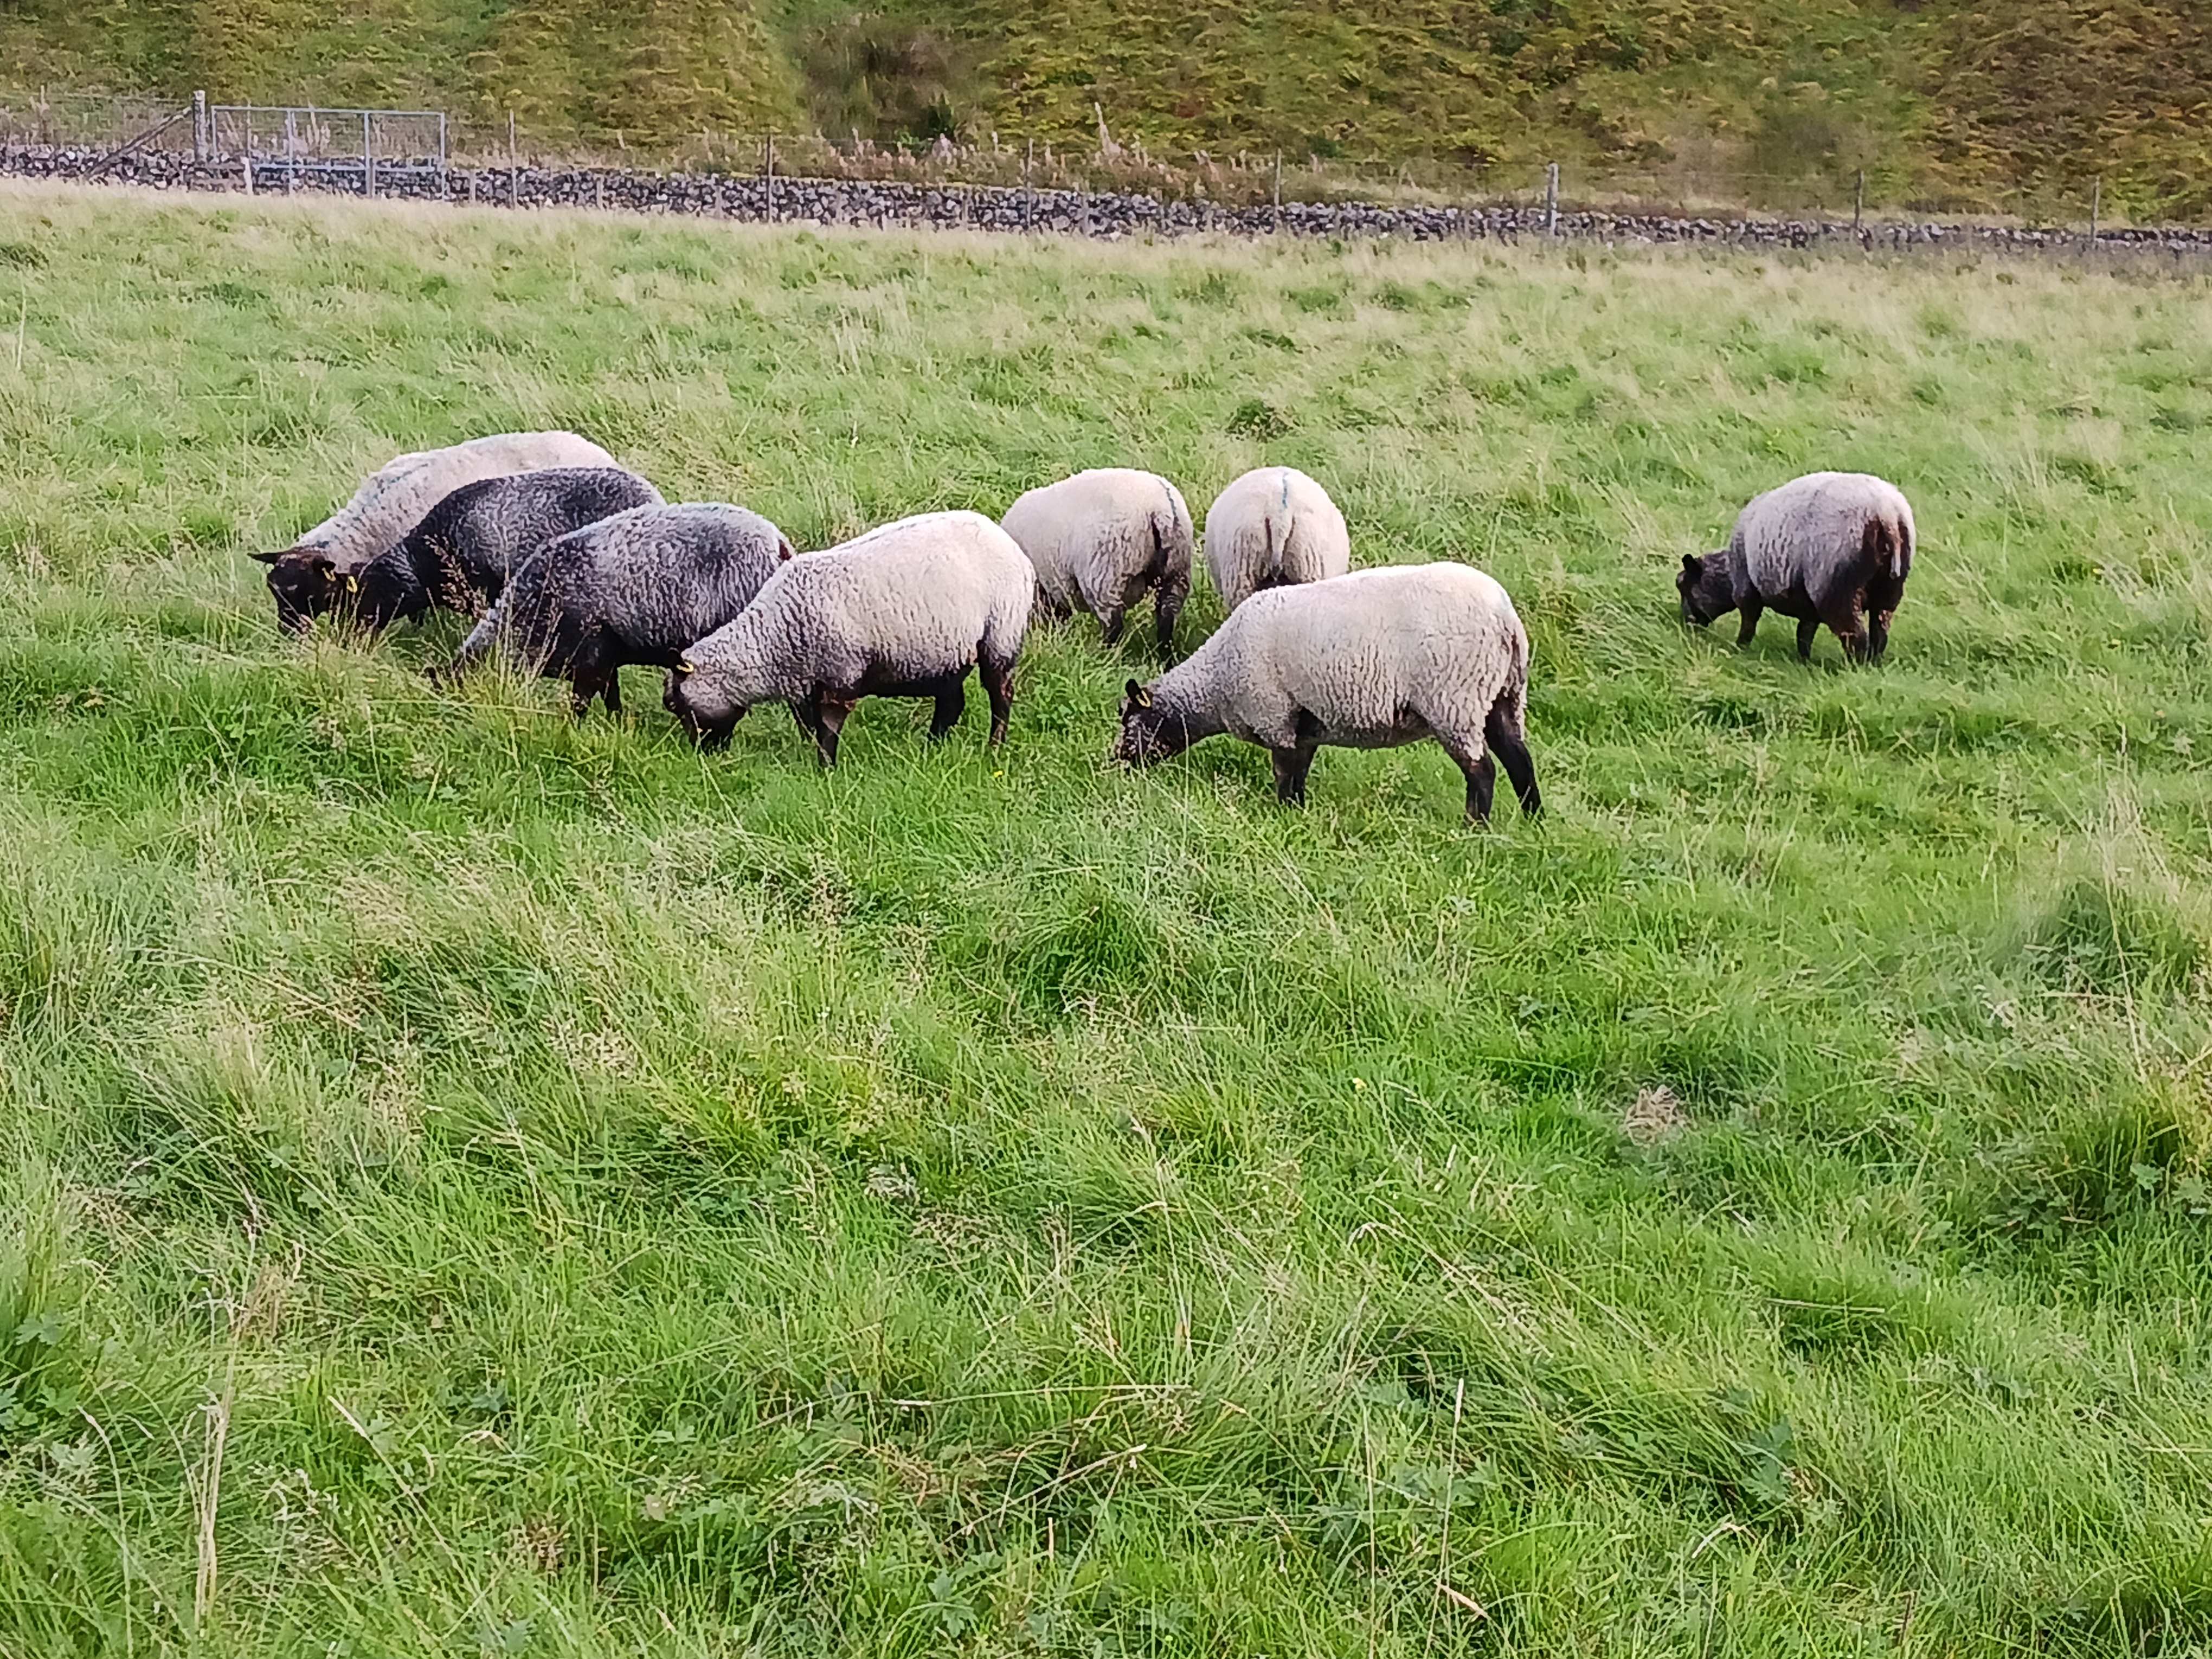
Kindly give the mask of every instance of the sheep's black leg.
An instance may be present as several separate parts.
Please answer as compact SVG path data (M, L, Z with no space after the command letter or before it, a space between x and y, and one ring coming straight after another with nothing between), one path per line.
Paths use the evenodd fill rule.
M1494 795L1496 764L1486 749L1470 765L1462 766L1467 782L1466 815L1470 822L1486 824L1491 816Z
M817 738L818 727L813 711L811 696L807 699L792 701L787 705L802 734L811 740Z
M1316 752L1315 745L1302 744L1295 748L1271 750L1274 780L1279 800L1286 805L1303 806L1305 801L1307 779Z
M1854 665L1863 665L1868 659L1869 646L1869 632L1862 611L1862 594L1854 592L1830 606L1826 617L1828 625L1842 642L1847 659Z
M1740 623L1737 643L1741 647L1753 643L1763 611L1763 605L1755 600L1746 603L1740 607Z
M988 700L991 714L989 744L994 747L1001 746L1006 740L1013 699L1013 665L1010 663L995 663L987 655L979 656L979 674Z
M1440 744L1462 771L1467 782L1466 814L1470 823L1486 823L1491 813L1494 795L1496 765L1489 749L1478 740L1457 741L1440 731L1436 735ZM1498 720L1494 708L1489 725Z
M600 687L601 699L609 715L619 717L622 713L622 707L618 665L608 665L603 669Z
M1879 662L1886 653L1892 620L1903 595L1904 580L1884 573L1868 584L1864 606L1869 617L1869 659Z
M1182 605L1182 599L1160 593L1155 599L1155 629L1158 650L1163 659L1171 659L1174 650L1176 629Z
M1541 801L1532 762L1520 723L1511 718L1502 698L1486 720L1486 733L1490 750L1504 766L1525 816L1534 817L1541 811Z
M836 763L842 728L853 710L855 702L824 690L817 694L816 713L817 721L816 740L821 763L824 769L834 768Z
M1122 635L1126 619L1126 611L1117 605L1100 613L1099 619L1102 629L1102 642L1108 647L1118 646Z
M932 741L941 741L957 724L965 710L965 672L939 682L934 691L935 705L929 735Z
M1820 624L1819 617L1810 617L1800 620L1796 635L1796 648L1799 659L1804 662L1810 662L1813 646Z

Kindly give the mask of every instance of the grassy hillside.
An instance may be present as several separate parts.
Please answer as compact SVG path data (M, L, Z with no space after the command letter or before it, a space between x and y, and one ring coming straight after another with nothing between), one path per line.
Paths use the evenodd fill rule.
M2212 1642L2203 1447L2212 1443L2212 775L2211 288L2059 273L1455 250L1086 246L38 193L0 192L0 1651L25 1659L98 1653L2187 1655ZM865 706L825 778L786 720L757 715L723 757L691 753L635 675L629 721L571 724L550 686L424 687L453 627L363 643L280 637L245 550L281 544L402 447L560 422L597 435L679 497L742 498L812 546L908 509L980 507L1089 463L1162 466L1203 501L1262 459L1305 465L1345 504L1362 562L1471 557L1515 592L1535 641L1532 734L1548 817L1463 829L1456 773L1435 749L1322 756L1308 811L1279 811L1257 751L1218 744L1137 778L1103 768L1117 687L1148 664L1074 626L1033 641L1007 750L984 751L979 709L934 752L906 706ZM1669 578L1758 488L1814 465L1878 467L1914 495L1924 542L1888 663L1869 673L1679 629Z
M900 142L948 130L980 139L994 130L1088 148L1102 107L1116 137L1188 159L1192 150L1436 160L1522 175L1559 158L1584 182L1639 174L1666 188L1786 201L1837 193L1863 167L1881 198L2080 213L2090 174L2104 173L2113 206L2179 214L2212 211L2212 16L2188 0L1596 0L1572 7L1553 0L1335 0L1332 4L1009 4L1006 0L896 1L860 13L810 0L663 0L619 8L569 0L374 0L336 9L297 0L15 0L0 16L0 82L216 91L224 100L427 102L489 126L514 110L540 143L666 148L696 142L703 131L808 128Z

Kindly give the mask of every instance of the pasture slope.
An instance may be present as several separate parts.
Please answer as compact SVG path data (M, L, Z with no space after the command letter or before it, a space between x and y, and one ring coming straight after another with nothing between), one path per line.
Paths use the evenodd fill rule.
M2209 1644L2212 841L2212 286L2066 270L1480 248L1083 246L64 193L8 187L0 203L0 1644L4 1654L2157 1655ZM934 752L905 705L866 705L824 778L787 720L757 714L724 757L692 754L637 675L628 722L569 723L555 687L507 682L439 696L418 674L454 635L280 639L246 550L280 544L400 447L553 424L588 432L683 497L742 499L809 547L909 509L981 507L1083 465L1157 466L1203 503L1246 465L1279 459L1328 482L1366 562L1464 556L1505 581L1534 639L1532 736L1548 816L1469 832L1440 753L1322 754L1304 812L1278 810L1258 751L1217 744L1139 778L1104 769L1115 689L1146 659L1073 626L1036 639L1005 754L983 750L980 708ZM1670 574L1760 487L1816 465L1879 470L1912 494L1924 539L1888 663L1872 672L1680 629ZM1218 619L1201 587L1185 643Z

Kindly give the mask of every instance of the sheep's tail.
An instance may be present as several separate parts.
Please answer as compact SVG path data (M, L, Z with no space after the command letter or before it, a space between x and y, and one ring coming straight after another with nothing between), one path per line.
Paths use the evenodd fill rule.
M979 659L996 668L1011 667L1018 657L1027 634L1034 606L1030 592L1009 592L994 599L986 611L982 637L978 645Z
M1893 580L1903 580L1909 568L1913 550L1911 533L1901 519L1887 512L1870 514L1863 531L1862 554L1875 563L1876 568Z
M1174 556L1171 544L1178 526L1174 523L1171 507L1151 514L1149 524L1153 548L1147 574L1152 585L1156 588L1170 581ZM1168 521L1164 527L1164 515Z
M1516 737L1523 735L1532 653L1526 630L1515 615L1509 617L1504 629L1506 660L1506 678L1493 700L1493 708L1502 715L1507 730Z
M1269 587L1282 585L1285 580L1285 563L1297 524L1285 501L1279 517L1272 510L1263 517L1263 529L1267 544L1267 563L1256 586Z

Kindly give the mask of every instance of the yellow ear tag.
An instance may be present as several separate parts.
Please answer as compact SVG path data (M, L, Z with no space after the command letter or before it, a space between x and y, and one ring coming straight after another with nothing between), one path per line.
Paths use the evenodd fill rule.
M345 578L346 586L349 592L358 592L359 584L356 577L349 574Z
M679 675L690 675L696 672L695 666L687 657L679 659L677 670Z
M1138 707L1149 709L1152 705L1152 698L1148 690L1140 689L1137 696Z

